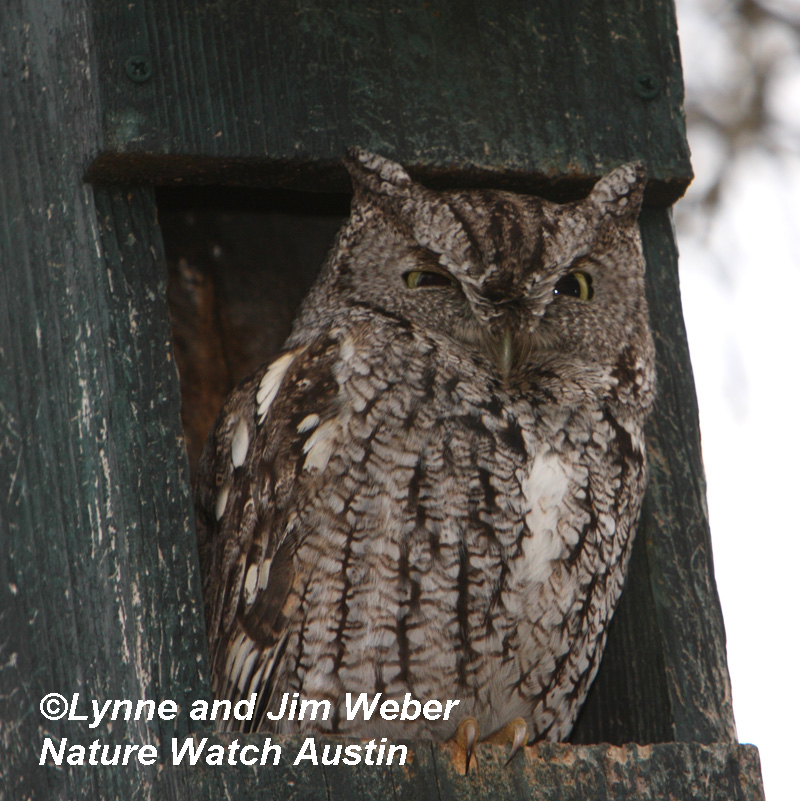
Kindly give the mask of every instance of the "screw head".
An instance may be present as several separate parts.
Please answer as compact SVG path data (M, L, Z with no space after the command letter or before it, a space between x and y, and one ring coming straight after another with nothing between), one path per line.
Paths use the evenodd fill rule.
M138 83L143 83L149 80L153 74L153 70L152 63L149 57L140 55L134 55L127 59L125 66L125 72L129 79Z
M661 80L656 74L649 72L641 72L636 75L634 79L634 89L637 95L643 99L648 100L652 99L658 95L661 89Z

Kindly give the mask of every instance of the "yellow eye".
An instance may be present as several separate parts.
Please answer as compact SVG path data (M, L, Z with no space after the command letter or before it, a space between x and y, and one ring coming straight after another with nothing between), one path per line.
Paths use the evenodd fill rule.
M583 301L591 301L594 295L591 275L587 273L576 271L561 278L556 284L554 288L554 294L567 296L577 298Z
M414 270L405 274L404 278L407 286L412 289L431 287L439 287L454 286L455 282L450 277L438 272L422 270Z

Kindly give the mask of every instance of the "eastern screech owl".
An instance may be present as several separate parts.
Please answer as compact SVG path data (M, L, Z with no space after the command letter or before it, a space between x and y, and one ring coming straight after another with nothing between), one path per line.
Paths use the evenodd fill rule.
M201 459L196 497L214 689L217 696L234 700L260 693L254 729L285 731L309 726L357 735L447 738L466 722L468 746L512 725L514 751L526 740L566 738L598 668L608 625L620 595L645 485L644 423L654 398L654 352L644 291L644 262L637 221L645 181L641 164L625 164L602 178L584 201L561 204L502 191L431 191L413 181L401 166L376 155L354 150L345 162L355 184L352 213L300 312L282 352L234 390L218 417ZM461 699L450 722L349 721L337 713L326 722L271 722L264 713L277 710L286 691L341 706L346 693L383 692L384 698Z

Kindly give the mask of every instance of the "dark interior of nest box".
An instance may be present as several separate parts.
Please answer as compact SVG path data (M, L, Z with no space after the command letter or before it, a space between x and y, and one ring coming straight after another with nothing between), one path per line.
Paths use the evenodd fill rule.
M158 211L168 265L168 296L173 332L173 349L180 376L183 426L192 477L210 427L228 394L241 380L280 349L290 330L294 314L330 250L338 229L349 214L350 196L342 194L206 187L157 190ZM661 655L646 645L653 642L654 615L644 546L639 536L634 547L626 587L611 627L601 668L572 735L572 743L665 742L673 737Z
M200 189L160 189L157 194L159 221L164 240L168 269L168 295L173 334L173 347L181 384L183 426L192 475L210 427L228 394L239 382L278 351L288 335L296 309L307 292L334 241L336 232L349 214L350 197L346 195L266 190L204 188Z

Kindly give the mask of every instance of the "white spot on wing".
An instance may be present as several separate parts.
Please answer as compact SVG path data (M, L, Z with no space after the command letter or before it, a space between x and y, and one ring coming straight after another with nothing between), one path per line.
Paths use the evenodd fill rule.
M231 445L231 457L234 468L241 466L244 463L249 445L249 434L246 420L240 419L234 433Z
M301 349L297 349L286 353L275 360L268 368L261 380L256 397L258 407L259 423L263 422L277 394L284 376Z
M321 471L325 469L332 453L339 427L334 419L323 424L312 433L304 444L303 452L307 454L303 467L304 471L314 468Z
M318 414L310 414L301 421L297 428L297 433L304 433L313 429L319 424L320 418Z
M265 559L261 564L259 570L258 590L263 591L267 587L271 565L271 559Z
M230 484L225 484L220 490L216 500L215 509L215 516L217 520L220 520L224 513L227 503L231 486Z
M258 585L259 573L258 565L252 564L249 568L246 575L243 588L246 605L249 607L254 602L256 595L256 589Z

